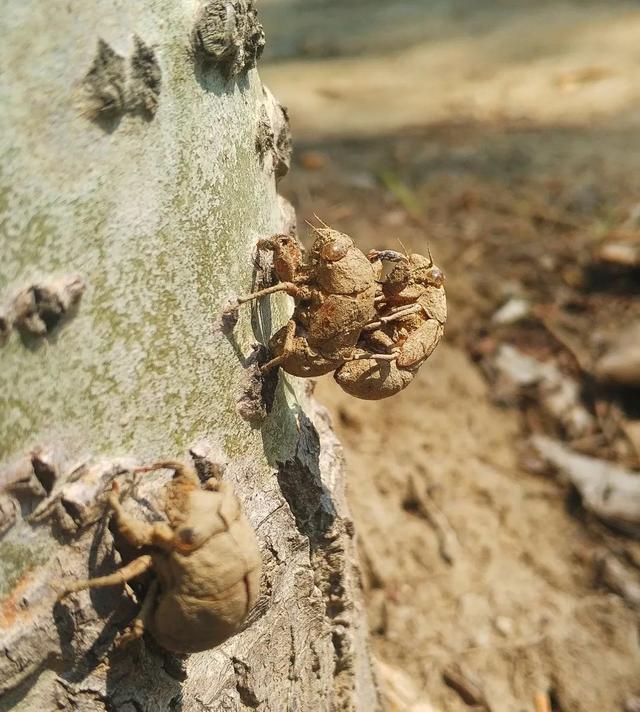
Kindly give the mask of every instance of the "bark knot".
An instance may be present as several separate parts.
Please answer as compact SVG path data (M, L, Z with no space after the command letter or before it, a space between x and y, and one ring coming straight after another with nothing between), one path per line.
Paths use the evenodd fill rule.
M265 40L263 28L258 19L253 0L212 0L204 5L197 16L192 36L192 45L197 56L218 66L226 79L230 79L254 67L264 48Z

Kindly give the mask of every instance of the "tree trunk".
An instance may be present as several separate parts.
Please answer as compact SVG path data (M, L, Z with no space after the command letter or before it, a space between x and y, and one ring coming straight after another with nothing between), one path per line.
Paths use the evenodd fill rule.
M9 0L4 7L0 49L3 72L0 298L5 302L0 318L2 393L0 401L0 480L1 709L158 710L376 710L379 705L369 663L352 529L344 499L341 453L325 413L314 404L301 383L282 374L263 384L256 374L254 341L264 342L286 319L289 303L282 296L243 314L232 335L221 328L220 314L229 297L252 288L256 239L296 228L290 207L277 196L275 181L289 167L287 116L263 87L253 65L264 40L250 0L103 2L62 4L33 0ZM262 594L246 628L219 648L182 658L165 652L149 636L122 649L114 645L115 636L131 619L139 604L120 587L82 592L56 604L56 581L106 574L132 555L114 541L104 515L104 490L115 475L125 482L130 464L191 455L205 469L211 452L221 451L229 461L224 478L233 483L259 538L263 557ZM158 473L131 487L125 505L138 516L153 519L164 480ZM132 586L138 599L144 593L145 582Z

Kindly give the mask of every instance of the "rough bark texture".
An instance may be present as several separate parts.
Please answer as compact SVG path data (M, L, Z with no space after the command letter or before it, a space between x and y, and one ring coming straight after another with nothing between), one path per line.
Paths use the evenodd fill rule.
M367 654L351 525L345 505L340 450L326 417L295 380L281 377L271 390L256 380L252 348L285 322L288 304L283 298L242 315L232 336L220 329L219 314L230 296L251 289L256 239L293 228L292 211L276 194L275 179L287 170L290 146L286 114L261 84L254 66L264 41L252 2L83 2L69 8L40 0L10 0L3 9L0 56L3 67L0 196L2 259L0 263L2 394L0 401L0 625L0 708L22 710L374 710L379 706ZM55 604L55 580L105 574L132 555L114 540L102 514L103 493L110 480L132 464L191 454L206 467L208 450L222 450L229 463L224 476L235 485L261 542L264 566L261 597L246 629L216 650L181 658L163 651L148 637L122 650L112 646L116 634L132 617L138 604L119 587L73 595L63 604ZM126 507L152 520L163 476L150 476L132 490ZM139 599L148 581L132 586Z

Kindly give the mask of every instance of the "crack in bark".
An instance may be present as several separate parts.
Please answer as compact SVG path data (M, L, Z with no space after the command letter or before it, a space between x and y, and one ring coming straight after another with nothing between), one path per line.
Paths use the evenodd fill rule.
M241 701L244 705L252 708L256 708L261 704L256 695L249 682L251 672L251 668L243 661L235 657L231 657L231 662L233 667L235 679L235 686Z
M319 462L320 448L320 437L314 423L302 413L300 420L300 438L294 458L279 464L278 479L283 494L293 514L298 530L308 538L311 550L311 561L316 585L322 593L326 617L329 623L333 658L335 703L338 709L349 709L353 706L350 698L354 675L354 651L350 634L351 616L345 604L346 590L346 558L345 541L350 536L344 521L339 519L330 493L322 481Z

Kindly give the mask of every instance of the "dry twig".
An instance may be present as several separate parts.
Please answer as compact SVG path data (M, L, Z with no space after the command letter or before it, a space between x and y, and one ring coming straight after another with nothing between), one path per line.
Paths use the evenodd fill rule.
M552 710L548 694L545 692L537 691L534 697L535 712L552 712Z

